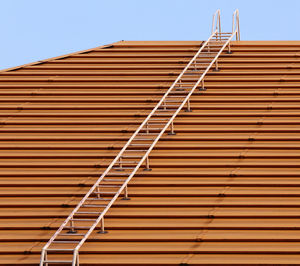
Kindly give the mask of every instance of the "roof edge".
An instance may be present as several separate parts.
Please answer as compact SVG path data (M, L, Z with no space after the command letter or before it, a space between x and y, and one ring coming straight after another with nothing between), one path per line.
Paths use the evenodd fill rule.
M102 49L112 47L113 45L118 43L122 41L117 41L119 42L114 42L109 44L103 45L88 49L62 55L55 57L48 58L43 60L40 60L25 64L17 66L4 69L0 70L0 73L6 72L23 68L29 66L45 63L49 62L52 60L60 59L74 55L92 51L96 49Z

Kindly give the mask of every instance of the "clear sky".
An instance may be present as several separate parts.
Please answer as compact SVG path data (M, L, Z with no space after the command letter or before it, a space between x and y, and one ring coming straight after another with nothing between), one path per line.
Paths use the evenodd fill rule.
M231 16L234 9L238 8L240 12L241 40L300 40L300 0L172 0L0 0L0 25L1 32L0 69L6 68L81 50L87 49L122 40L204 40L209 36L212 16L216 9L221 8L223 29L231 30Z

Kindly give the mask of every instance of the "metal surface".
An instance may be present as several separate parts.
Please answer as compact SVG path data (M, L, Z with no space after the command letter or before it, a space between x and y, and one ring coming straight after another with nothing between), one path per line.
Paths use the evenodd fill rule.
M218 71L218 59L220 55L230 42L237 34L236 25L232 33L221 33L220 12L218 9L213 18L213 28L216 27L212 34L190 61L157 104L126 143L119 153L62 224L56 232L42 249L40 266L48 265L53 263L58 264L63 264L70 263L72 266L79 265L79 250L100 222L101 226L99 233L106 233L104 219L105 215L120 195L123 194L123 200L130 200L127 186L129 182L145 161L145 171L151 171L149 160L149 155L152 150L165 131L170 127L170 134L175 135L173 121L182 108L187 104L187 112L191 111L189 100L195 89L201 86L200 90L205 90L204 83L204 77L213 65L215 65L215 71ZM67 254L71 252L71 258L68 260L60 260L56 259L57 255L64 252ZM194 82L188 79L191 74L199 76ZM95 215L97 218L83 218L83 215ZM84 230L84 233L78 233L79 230ZM74 241L74 236L80 237ZM67 244L72 247L66 248ZM88 222L88 225L81 225ZM59 239L61 237L65 238L63 240Z
M208 71L205 80L206 91L195 91L191 98L192 112L180 112L174 121L175 135L164 134L150 154L150 171L139 170L129 184L130 201L118 199L106 215L105 223L108 234L99 234L101 223L80 250L81 265L175 265L186 263L193 265L222 264L255 265L263 262L268 265L293 265L298 259L300 190L299 165L300 153L299 68L298 57L300 42L232 42L232 54L223 53L219 58L220 72ZM112 48L99 50L80 55L86 60L97 55L100 63L46 63L0 74L1 116L0 211L0 265L38 265L41 249L117 154L132 134L153 108L198 49L200 42L121 42ZM106 63L107 58L114 59L116 64ZM155 63L149 61L150 56L157 59ZM83 218L96 218L91 213ZM60 259L68 260L66 256L59 254ZM91 79L98 87L91 87ZM139 62L134 61L138 54Z
M190 97L192 112L181 111L173 122L176 135L164 134L149 156L151 171L139 170L127 186L131 200L118 199L106 215L105 223L108 234L98 234L100 223L80 250L80 265L85 266L106 265L123 266L178 265L186 263L192 265L299 265L300 221L299 213L300 201L300 148L299 61L300 41L232 41L231 47L232 54L227 54L227 48L219 58L219 71L209 71L205 78L206 91L197 91ZM198 50L202 42L122 41L110 48L93 50L89 52L1 73L0 78L1 123L0 146L0 265L39 265L41 249L106 168ZM58 258L67 260L66 255L60 254ZM84 215L87 220L95 215Z

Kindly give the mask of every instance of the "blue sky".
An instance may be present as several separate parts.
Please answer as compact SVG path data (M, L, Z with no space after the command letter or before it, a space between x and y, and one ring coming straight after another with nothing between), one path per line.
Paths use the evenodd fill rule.
M239 8L240 12L241 34L241 40L300 40L300 18L299 14L300 6L299 0L212 0L90 0L0 0L1 47L0 52L0 69L6 68L81 50L87 49L121 40L204 40L209 36L211 24L211 18L216 9L220 8L222 13L222 20L223 28L230 30L231 26L231 16L234 9Z

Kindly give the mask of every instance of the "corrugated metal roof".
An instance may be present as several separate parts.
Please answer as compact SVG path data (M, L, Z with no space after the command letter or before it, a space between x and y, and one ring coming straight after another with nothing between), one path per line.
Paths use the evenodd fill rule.
M216 265L225 264L248 265L299 265L300 217L299 213L300 197L300 90L300 42L243 42L233 43L233 54L223 54L219 61L221 71L209 73L206 79L207 92L195 92L191 99L193 113L182 112L175 120L176 135L165 135L151 154L151 172L140 170L129 185L130 201L118 201L108 214L106 220L107 234L94 234L82 248L80 257L82 265ZM126 41L77 53L27 65L0 73L0 118L1 122L0 149L0 191L2 198L0 202L0 265L38 265L41 248L117 153L197 50L201 42L130 42Z

